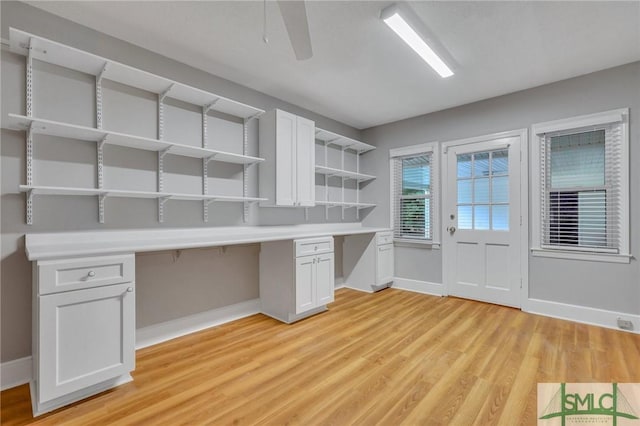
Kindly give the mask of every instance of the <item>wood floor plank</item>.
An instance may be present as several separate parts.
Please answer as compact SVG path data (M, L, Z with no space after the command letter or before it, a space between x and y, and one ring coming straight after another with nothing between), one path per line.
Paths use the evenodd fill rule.
M450 297L444 298L390 289L373 294L341 289L329 311L288 326L260 314L137 351L134 381L38 418L32 419L28 386L24 385L1 392L0 422L4 425L157 425L286 424L315 425L452 425L535 424L537 382L640 382L640 335L527 314L515 309Z

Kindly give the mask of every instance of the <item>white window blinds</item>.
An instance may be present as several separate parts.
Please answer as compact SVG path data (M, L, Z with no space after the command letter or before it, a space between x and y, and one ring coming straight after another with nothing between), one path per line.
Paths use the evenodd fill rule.
M415 155L393 158L392 164L393 168L394 194L393 206L394 224L394 238L408 240L433 240L435 187L434 178L433 156L432 152Z
M540 148L541 228L541 244L543 248L558 248L585 251L619 253L622 230L621 176L622 152L621 123L612 123L593 127L548 133L540 135Z

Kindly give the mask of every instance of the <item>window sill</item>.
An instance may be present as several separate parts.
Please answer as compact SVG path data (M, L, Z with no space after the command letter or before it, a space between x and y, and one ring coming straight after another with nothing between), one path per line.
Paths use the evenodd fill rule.
M422 249L426 249L439 250L440 248L440 243L431 241L421 241L401 239L394 239L394 246L399 247L418 248Z
M630 263L631 255L623 254L593 253L579 252L563 250L553 250L537 248L532 248L531 251L532 256L563 259L575 260L592 261L614 263Z

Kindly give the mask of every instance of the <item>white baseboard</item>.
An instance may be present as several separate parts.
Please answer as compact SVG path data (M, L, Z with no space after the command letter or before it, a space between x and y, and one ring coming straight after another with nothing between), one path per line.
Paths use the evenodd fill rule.
M136 349L140 349L212 327L252 315L259 313L261 309L259 298L251 300L176 319L136 330Z
M0 364L0 390L4 390L30 382L32 378L33 365L32 356L25 357Z
M640 334L640 315L630 314L588 307L535 299L527 299L522 309L525 312L567 320L592 325L639 334ZM617 325L617 318L633 321L633 330L622 330Z
M442 284L418 280L408 279L404 278L394 277L393 283L391 287L394 288L409 291L425 294L438 296L442 296L444 292Z

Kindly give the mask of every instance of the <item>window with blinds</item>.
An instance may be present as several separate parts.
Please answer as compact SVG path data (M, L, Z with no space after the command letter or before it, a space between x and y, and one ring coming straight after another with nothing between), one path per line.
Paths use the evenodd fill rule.
M622 139L620 122L582 128L545 133L540 136L540 161L541 215L540 240L542 248L550 248L609 253L620 253L623 218L623 205L621 196L622 164Z
M394 238L404 240L433 240L434 215L434 202L433 167L432 162L433 154L429 153L393 158L394 202Z

